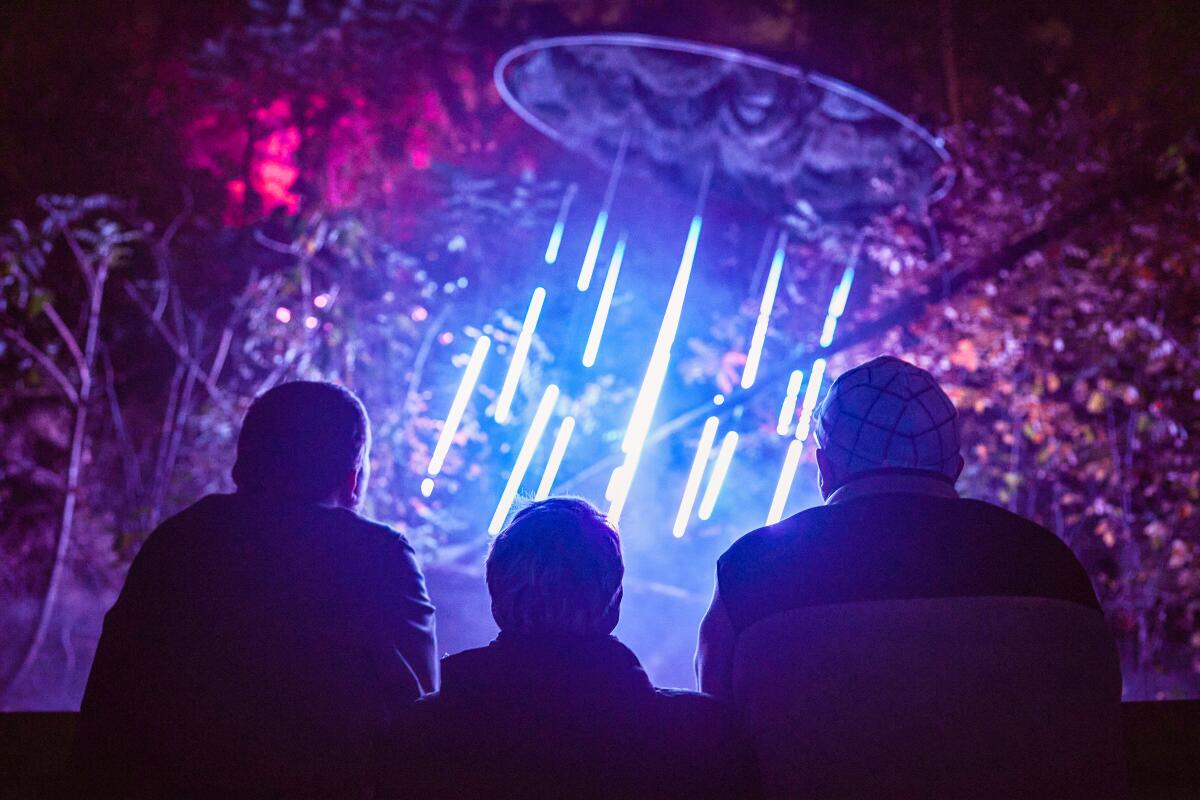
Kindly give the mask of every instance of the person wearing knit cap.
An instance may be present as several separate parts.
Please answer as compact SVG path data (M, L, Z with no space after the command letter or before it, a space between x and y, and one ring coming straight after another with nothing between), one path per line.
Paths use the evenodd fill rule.
M696 662L699 688L733 704L755 744L765 793L774 797L1001 797L1124 798L1127 794L1119 724L1121 680L1116 650L1088 576L1067 546L1043 526L986 502L960 497L954 485L964 469L955 405L930 373L893 356L879 356L839 375L817 407L813 429L821 504L741 537L718 560L714 599L701 625Z

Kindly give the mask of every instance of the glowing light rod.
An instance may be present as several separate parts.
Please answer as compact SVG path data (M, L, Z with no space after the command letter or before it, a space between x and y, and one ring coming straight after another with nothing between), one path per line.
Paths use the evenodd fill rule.
M622 138L606 189L601 208L596 219L577 283L578 291L585 291L589 288L603 238L616 189L622 170L629 138L628 130Z
M673 527L674 538L682 538L693 510L719 425L718 417L712 416L707 419L703 427L696 452Z
M670 360L672 346L677 335L679 323L702 226L702 218L696 215L692 220L681 261L656 340L642 386L639 391L630 423L626 430L622 445L623 452L630 453L640 450L648 431Z
M775 524L781 520L788 496L792 485L803 448L803 441L794 438L789 444L781 472L770 507L766 521L767 525Z
M556 384L549 384L546 388L517 457L488 530L493 535L499 533L510 510L533 456L537 449L551 414L558 399L559 389Z
M802 404L801 414L796 433L796 439L803 441L807 439L810 431L812 414L819 399L819 395L827 363L824 358L817 358L811 367L809 381Z
M701 216L695 216L692 221L683 256L643 382L640 388L622 446L627 460L617 468L620 477L614 476L611 488L611 504L608 515L612 522L618 521L633 480L670 361L670 351L678 330L679 321L702 224Z
M606 496L612 501L607 515L615 524L619 519L633 481L670 361L671 349L675 340L702 227L702 212L712 174L712 163L706 166L702 177L696 206L680 263L647 370L638 393L622 445L627 460L615 469Z
M584 367L592 367L595 362L615 289L626 246L626 237L623 233L614 249L605 279L596 312L586 344L582 360Z
M451 446L462 417L475 386L484 361L490 347L491 341L488 336L480 336L477 340L450 409L444 422L433 452L428 469L429 476L436 476L440 471Z
M506 423L510 416L511 408L519 382L520 375L526 360L533 336L544 302L546 293L543 287L537 287L534 291L521 329L518 337L504 382L495 404L494 419L500 424Z
M764 344L785 258L786 233L781 232L776 247L764 289L759 311L740 384L746 390L752 386L756 378Z
M571 184L564 195L550 238L545 255L546 264L554 264L557 260L565 228L566 219L577 191L577 184Z
M780 412L777 425L777 433L782 436L787 435L796 411L798 397L804 374L801 370L794 370L789 377L785 397Z
M730 431L725 435L715 461L712 472L698 511L698 515L701 520L708 520L712 514L731 462L739 438L736 432Z
M855 271L853 266L848 266L845 270L839 284L835 289L830 302L820 341L821 347L828 347L832 342L837 323L845 310L853 280Z
M576 422L572 416L566 416L560 425L540 483L535 496L537 500L545 499L549 495L571 437Z

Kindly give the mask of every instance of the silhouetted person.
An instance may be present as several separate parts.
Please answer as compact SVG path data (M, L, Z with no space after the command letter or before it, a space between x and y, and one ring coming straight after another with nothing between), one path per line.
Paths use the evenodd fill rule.
M755 742L766 794L776 797L1098 798L1124 796L1124 770L1119 737L1120 675L1116 649L1086 574L1067 547L1048 530L996 506L959 497L953 486L962 469L954 406L930 374L895 358L880 357L848 371L834 382L816 414L815 433L823 505L741 537L719 560L714 601L702 624L697 659L700 688L734 702Z
M255 400L242 423L233 475L236 493L209 495L156 528L135 558L118 601L107 616L83 702L78 753L84 797L341 797L362 795L372 746L402 708L438 685L433 612L413 549L399 532L355 513L368 482L370 431L364 407L350 391L330 383L296 382L275 387Z
M524 507L494 541L485 567L492 612L501 632L490 645L444 658L442 691L418 702L401 722L382 753L378 798L681 798L754 796L757 785L750 752L736 735L720 702L695 692L655 689L633 653L610 634L617 623L622 595L623 562L617 530L590 504L578 498L550 498Z

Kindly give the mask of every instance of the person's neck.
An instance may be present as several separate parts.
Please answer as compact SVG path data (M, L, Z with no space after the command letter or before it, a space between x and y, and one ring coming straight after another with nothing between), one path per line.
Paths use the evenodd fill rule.
M863 497L880 494L893 493L915 494L948 498L955 498L959 496L951 479L941 474L928 471L896 468L877 470L852 475L825 499L825 505L832 505Z

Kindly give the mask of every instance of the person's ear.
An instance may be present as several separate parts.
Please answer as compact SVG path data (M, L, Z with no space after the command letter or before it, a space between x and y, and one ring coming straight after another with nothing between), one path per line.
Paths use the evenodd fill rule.
M827 499L837 485L837 480L836 469L822 448L816 449L816 459L818 467L818 485L823 499Z
M342 486L338 494L339 505L353 510L357 508L360 502L363 488L361 479L362 475L360 470L355 469L348 472L343 481Z

